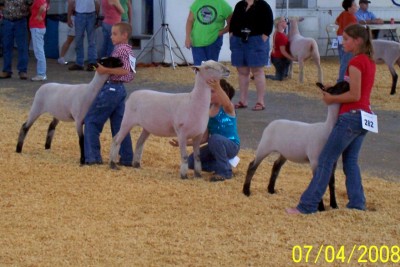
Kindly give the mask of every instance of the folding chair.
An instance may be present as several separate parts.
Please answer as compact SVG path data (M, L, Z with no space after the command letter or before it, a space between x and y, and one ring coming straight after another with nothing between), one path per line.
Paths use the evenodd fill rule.
M336 55L335 50L339 49L338 48L338 41L336 31L337 33L338 25L334 24L328 24L326 27L326 31L328 39L327 41L326 52L325 56L329 55L328 54L328 51L332 51L334 55Z

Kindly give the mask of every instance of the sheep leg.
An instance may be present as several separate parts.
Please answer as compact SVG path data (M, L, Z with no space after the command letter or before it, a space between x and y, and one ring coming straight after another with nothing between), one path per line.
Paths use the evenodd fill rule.
M144 144L147 139L150 135L150 133L143 129L137 141L135 150L134 154L133 165L134 168L140 168L141 166L141 161L143 150Z
M279 174L281 168L285 163L287 160L286 158L281 155L280 156L276 161L275 161L272 169L269 183L268 188L268 193L273 194L275 193L275 186L276 180Z
M192 139L193 144L193 148L194 166L194 176L199 178L201 175L202 168L200 158L200 145L203 135L199 135L199 136Z
M18 142L16 147L16 151L17 153L21 153L22 152L22 148L24 143L24 140L29 130L32 125L32 124L28 126L27 122L25 122L21 127L18 139Z
M47 133L45 145L45 149L50 149L51 147L52 140L54 135L55 129L59 122L59 120L55 118L54 117L52 121L49 125Z
M80 154L80 164L83 165L85 164L84 144L84 138L83 123L82 121L76 120L75 123L79 140Z
M117 170L118 168L116 164L118 155L118 153L120 149L121 142L118 142L118 138L119 134L118 132L117 135L115 135L112 141L111 147L110 150L110 168L113 169Z
M79 135L79 143L81 156L80 157L80 163L81 165L85 164L84 146L84 135L82 134L83 135Z
M304 61L299 59L299 82L302 83L304 82Z
M392 76L392 85L391 89L390 94L393 95L396 93L396 88L397 84L398 76L395 70L393 65L391 65L390 67L389 65L389 70Z
M256 159L254 159L249 165L247 170L245 182L243 186L243 194L247 195L245 196L250 196L251 193L250 190L251 181L258 167L261 162L261 160L257 162L256 163Z
M188 163L188 158L186 146L187 145L187 141L186 136L182 135L178 135L178 139L180 152L181 156L181 162L180 173L181 179L187 179ZM199 151L196 153L198 153L197 157L199 157ZM198 141L197 141L198 143L200 142ZM194 143L193 146L194 148Z
M330 200L330 204L331 208L336 209L338 208L337 201L336 202L335 187L335 172L337 164L337 162L336 161L333 167L329 183Z
M293 62L292 60L289 66L288 72L288 76L291 80L293 76Z

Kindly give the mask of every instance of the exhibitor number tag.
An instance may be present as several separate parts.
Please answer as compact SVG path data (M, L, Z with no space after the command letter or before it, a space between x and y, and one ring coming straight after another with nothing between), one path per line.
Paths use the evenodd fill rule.
M363 129L376 133L378 133L378 124L377 115L368 113L361 110L361 115L362 125Z
M135 69L136 59L136 58L131 55L129 55L129 58L130 66L133 72L136 73Z

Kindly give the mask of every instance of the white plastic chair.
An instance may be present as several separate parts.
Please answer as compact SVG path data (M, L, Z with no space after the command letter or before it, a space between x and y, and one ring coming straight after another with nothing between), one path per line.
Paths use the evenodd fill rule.
M337 51L338 49L338 44L337 33L338 25L334 24L328 24L326 27L326 31L328 39L327 41L326 52L325 56L327 56L329 51L332 51L334 55L336 55L335 50Z

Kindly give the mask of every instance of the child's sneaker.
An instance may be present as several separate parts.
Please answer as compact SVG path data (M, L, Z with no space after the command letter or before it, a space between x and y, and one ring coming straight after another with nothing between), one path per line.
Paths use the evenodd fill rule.
M68 63L68 61L67 63L63 57L59 57L61 58L58 58L57 62L62 65L67 65Z
M47 80L47 76L45 75L41 76L43 75L36 75L36 76L31 78L31 81L45 81Z

